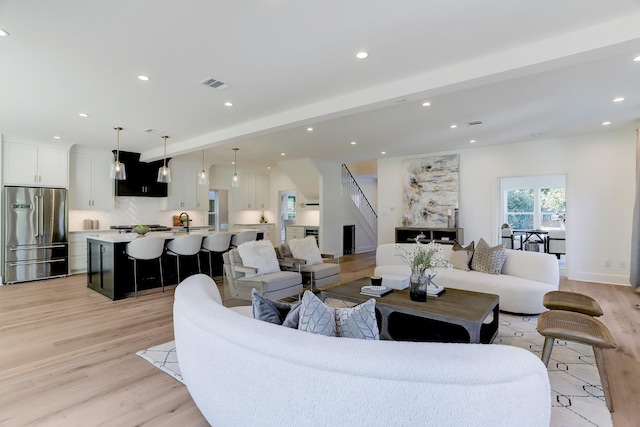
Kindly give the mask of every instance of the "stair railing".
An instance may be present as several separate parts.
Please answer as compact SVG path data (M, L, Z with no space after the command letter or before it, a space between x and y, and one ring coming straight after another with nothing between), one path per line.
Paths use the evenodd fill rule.
M366 222L371 228L373 232L377 234L377 226L378 216L348 168L344 163L342 166L342 185L345 190L363 216Z

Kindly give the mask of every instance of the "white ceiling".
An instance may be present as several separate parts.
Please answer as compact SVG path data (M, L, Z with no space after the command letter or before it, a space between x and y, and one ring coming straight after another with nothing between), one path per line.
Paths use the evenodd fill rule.
M33 1L0 0L0 27L11 34L0 38L0 131L7 139L116 148L114 126L122 126L121 150L142 152L146 160L163 156L159 130L171 136L167 149L169 157L191 152L199 159L205 147L207 163L229 166L237 146L239 167L262 170L281 161L307 157L353 162L396 156L582 134L638 126L640 115L640 62L633 61L640 53L640 0L540 0L533 2L505 0L347 0L302 1L286 0L183 1L137 0L88 1L84 0ZM222 92L198 84L210 76L232 86ZM354 57L359 50L369 51L369 58L360 61ZM137 80L139 74L149 75L148 83ZM625 102L612 103L616 96L625 96ZM472 120L481 120L483 125L468 126Z

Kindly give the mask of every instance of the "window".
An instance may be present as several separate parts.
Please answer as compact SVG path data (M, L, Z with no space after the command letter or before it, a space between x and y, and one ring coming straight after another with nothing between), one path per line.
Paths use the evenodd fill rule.
M566 176L562 175L550 176L507 178L500 179L502 214L502 218L499 219L500 223L508 223L512 229L557 229L564 228L566 209L566 191L565 186Z

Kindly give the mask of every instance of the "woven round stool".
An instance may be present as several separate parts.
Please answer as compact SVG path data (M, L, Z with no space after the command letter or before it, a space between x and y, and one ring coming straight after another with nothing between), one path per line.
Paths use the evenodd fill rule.
M613 407L610 395L608 379L604 363L603 349L617 348L617 346L607 327L600 321L586 314L559 310L553 310L542 313L539 317L537 329L539 333L545 337L542 360L547 367L548 365L552 349L556 338L591 345L593 350L608 410L613 412Z
M574 292L560 291L550 291L545 294L543 298L543 305L550 310L564 310L582 313L596 317L600 316L604 313L596 300L586 295Z

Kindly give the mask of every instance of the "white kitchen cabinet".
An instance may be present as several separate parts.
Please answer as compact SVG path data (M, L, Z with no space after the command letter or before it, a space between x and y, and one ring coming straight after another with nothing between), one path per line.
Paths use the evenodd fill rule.
M236 210L260 210L269 208L269 175L249 173L243 172L240 178L240 187L234 189L234 204Z
M305 236L305 227L303 226L298 226L292 225L294 226L286 226L285 233L286 241L288 242L293 239L303 239Z
M207 210L208 212L209 206L209 185L207 184L203 185L197 184L196 195L196 209L201 210ZM199 169L198 173L201 171ZM197 177L196 180L197 183Z
M110 171L112 160L111 155L76 152L72 151L70 154L70 178L69 193L70 209L85 210L101 210L106 211L113 210L114 206L114 182L110 177Z
M68 188L68 177L69 155L67 149L41 145L7 142L3 142L3 180L5 185L49 186Z
M208 209L208 204L201 203L198 199L198 187L204 187L197 184L197 177L200 169L197 165L175 163L170 165L172 178L172 182L169 184L166 210L183 209Z

